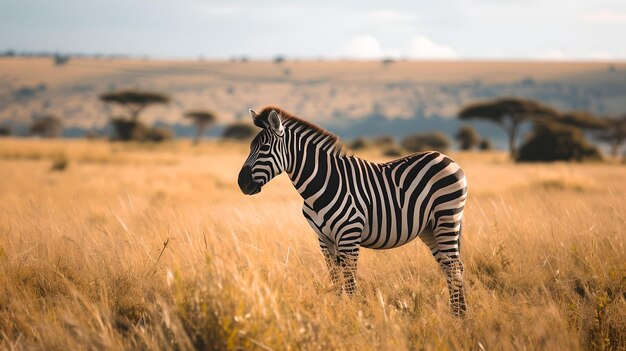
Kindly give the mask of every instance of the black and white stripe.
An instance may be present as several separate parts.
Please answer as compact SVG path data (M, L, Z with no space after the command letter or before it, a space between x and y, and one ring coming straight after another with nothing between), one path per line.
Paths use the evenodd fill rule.
M346 292L353 293L356 287L355 272L360 248L387 249L402 246L419 236L427 245L445 273L448 284L453 315L462 315L465 311L463 280L463 266L459 253L462 217L467 194L467 184L463 171L453 160L438 152L424 152L386 163L373 163L345 154L336 136L274 107L266 107L260 114L250 111L256 125L264 129L252 141L249 155L239 175L238 183L243 193L251 195L260 192L263 185L282 172L286 172L304 200L302 212L319 237L319 243L326 260L333 283L341 284Z

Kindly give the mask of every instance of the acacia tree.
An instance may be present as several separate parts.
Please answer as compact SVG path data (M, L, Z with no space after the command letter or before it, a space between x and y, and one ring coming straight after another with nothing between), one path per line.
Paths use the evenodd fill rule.
M619 150L626 141L626 114L619 117L609 117L605 118L606 124L605 128L598 133L597 137L601 140L610 143L611 147L611 152L614 157L618 156Z
M30 127L30 134L37 135L42 137L51 138L59 136L61 133L63 126L61 119L53 115L48 115L35 119L32 123Z
M553 121L560 124L574 127L585 130L603 130L607 127L607 123L606 119L600 118L588 112L584 111L573 111L559 114L556 119L549 121Z
M194 138L193 145L197 145L205 131L212 125L216 122L216 117L214 113L210 111L194 110L196 111L190 111L185 113L184 116L193 120L193 122L196 127L196 137Z
M135 122L137 121L140 114L145 108L151 105L169 103L170 99L169 96L160 93L136 90L123 90L119 91L102 94L99 99L106 103L113 103L122 106L129 114L130 119Z
M148 128L138 121L140 113L146 108L151 105L168 103L170 100L169 96L159 93L135 90L121 90L104 94L100 96L100 100L106 103L111 103L119 105L125 109L128 113L128 118L121 117L112 118L112 123L116 134L116 138L126 141L131 140L142 140L146 138Z
M502 98L500 99L472 104L465 107L459 112L459 118L464 120L475 119L480 119L492 122L500 126L507 134L509 145L509 151L512 158L515 158L517 152L516 145L516 141L519 129L523 122L540 117L545 117L556 118L559 114L557 111L536 101L524 99L512 98Z
M466 125L460 127L456 135L455 134L455 139L459 142L461 150L469 150L476 146L479 143L480 139L479 135L473 127Z

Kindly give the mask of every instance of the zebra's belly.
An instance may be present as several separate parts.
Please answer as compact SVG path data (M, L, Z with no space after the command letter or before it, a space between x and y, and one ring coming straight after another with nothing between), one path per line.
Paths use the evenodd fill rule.
M382 222L371 220L364 229L361 239L361 246L366 248L377 249L388 249L402 246L414 240L426 226L419 222L419 217L415 214L408 215L405 211L398 210L395 217ZM412 216L411 221L409 221L409 216Z
M407 238L398 240L397 242L390 240L390 242L385 245L375 242L362 242L361 245L362 247L372 249L380 249L380 250L396 248L404 245L409 243L419 236L416 234L408 237Z

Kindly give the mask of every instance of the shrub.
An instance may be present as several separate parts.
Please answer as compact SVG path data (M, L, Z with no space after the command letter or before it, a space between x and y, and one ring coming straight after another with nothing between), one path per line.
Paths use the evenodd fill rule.
M380 147L387 147L396 146L396 142L394 138L391 136L387 135L383 135L373 139L372 142L375 146Z
M581 130L575 127L548 122L536 123L532 133L521 147L517 156L517 161L524 162L559 161L572 161L595 160L601 159L600 153L596 147L588 143Z
M32 123L29 130L31 134L43 137L49 138L58 137L61 133L63 128L63 124L60 118L52 115L47 115L42 117L35 119Z
M11 127L7 126L0 126L0 137L6 136L10 136L12 134L12 130Z
M231 139L240 141L243 140L247 140L253 138L257 134L257 130L252 124L238 122L230 125L225 128L222 136L225 139Z
M171 129L163 127L153 127L148 133L146 137L146 140L156 142L161 142L165 141L170 140L173 138L173 133Z
M470 126L466 125L460 127L455 137L455 138L459 144L461 150L469 150L473 148L478 144L480 139L478 134L474 128Z
M70 57L66 55L56 54L53 57L53 61L55 65L60 66L61 66L67 63L70 59Z
M430 133L422 134L418 134L412 135L407 137L402 141L401 146L407 150L412 152L416 152L432 150L443 151L447 150L449 148L450 144L448 137L441 132L437 131Z
M358 137L360 138L356 138L350 145L351 150L362 150L367 148L371 146L371 142L367 139L363 137Z
M387 147L383 152L384 157L385 156L392 157L399 157L403 155L404 154L404 150L400 147L396 145L395 145Z
M479 142L478 146L481 151L487 151L493 149L492 144L490 140L486 138L484 138Z
M67 157L63 154L64 155L60 155L54 159L50 169L51 172L59 171L59 172L63 171L68 167L69 161Z
M149 132L148 127L140 121L132 120L128 120L124 118L113 118L111 121L114 131L113 140L126 141L140 141L145 139Z

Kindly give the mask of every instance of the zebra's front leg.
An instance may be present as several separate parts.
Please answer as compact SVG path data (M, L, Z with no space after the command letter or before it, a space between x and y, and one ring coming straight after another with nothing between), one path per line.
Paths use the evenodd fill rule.
M342 269L344 281L343 282L343 288L347 295L353 295L357 290L356 274L360 245L361 236L360 227L356 228L353 226L346 226L347 228L340 236L337 245L339 256L339 262Z
M341 268L338 262L339 260L338 255L333 252L325 246L320 243L321 248L327 267L333 287L338 287L337 292L339 293L341 292L340 285L342 281L341 272Z
M351 296L357 291L357 286L356 275L358 259L359 252L359 248L350 247L344 250L340 247L339 249L340 253L339 252L340 263L343 274L343 288L346 293Z

